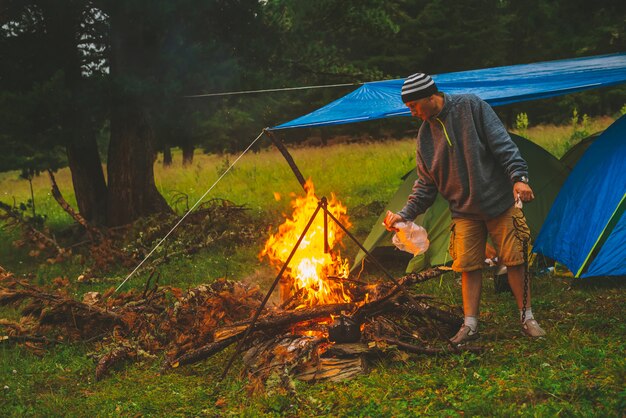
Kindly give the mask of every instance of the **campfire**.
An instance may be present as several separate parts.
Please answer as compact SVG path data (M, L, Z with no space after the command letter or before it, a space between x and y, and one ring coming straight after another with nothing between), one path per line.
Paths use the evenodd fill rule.
M242 282L219 279L186 291L168 286L158 286L158 275L152 274L143 288L116 294L113 289L103 294L88 292L82 302L75 300L62 289L53 292L39 288L6 272L0 271L0 304L19 307L23 316L20 321L0 320L0 326L8 330L3 343L24 344L32 349L42 350L45 346L70 340L97 341L96 378L103 378L115 364L165 355L164 371L207 359L231 346L237 345L224 369L224 377L236 358L241 358L252 389L261 389L270 381L292 389L293 378L307 381L347 379L366 371L372 360L395 356L399 351L426 354L457 352L459 348L448 345L447 339L462 323L458 311L414 290L417 284L444 274L445 269L435 268L396 279L374 261L386 277L369 282L349 276L349 261L340 254L341 240L348 237L358 243L347 228L350 224L345 206L332 194L330 199L316 197L312 182L303 182L306 194L292 200L293 212L268 239L260 255L279 269L275 281L264 297L259 288ZM280 302L271 306L266 303L280 281ZM480 350L473 346L463 350Z
M292 311L293 319L286 331L270 337L265 333L257 336L244 356L244 361L250 378L261 382L266 381L273 372L283 373L288 370L301 380L339 380L349 378L366 370L368 357L379 357L391 347L414 352L428 353L441 352L442 349L418 346L398 340L401 335L422 341L434 337L445 337L461 320L455 314L428 303L429 297L405 294L404 285L439 275L443 270L433 270L421 276L408 276L394 286L386 284L370 284L349 278L349 260L342 257L338 249L350 225L346 207L332 194L329 201L316 197L313 181L309 180L304 184L305 196L297 197L291 202L293 212L278 229L275 234L271 234L260 254L261 259L266 258L277 268L280 281L280 306L276 309L288 317ZM420 326L419 330L407 331L406 324ZM432 320L440 322L440 326L428 327L423 325L434 325ZM413 315L413 321L406 318L407 313ZM308 313L306 321L299 313ZM329 222L328 217L332 218L336 222ZM369 303L370 293L374 299Z
M325 222L321 213L314 219L283 274L280 290L281 302L286 303L291 297L300 302L295 309L331 303L350 303L353 297L346 293L342 279L347 279L349 274L349 260L341 257L340 252L334 250L341 242L344 234L337 224ZM296 197L292 202L293 212L278 229L278 233L270 235L260 256L267 257L278 270L286 263L302 232L318 206L318 202L312 181L308 180L305 185L306 196ZM329 211L346 226L350 226L346 208L333 194L327 205Z

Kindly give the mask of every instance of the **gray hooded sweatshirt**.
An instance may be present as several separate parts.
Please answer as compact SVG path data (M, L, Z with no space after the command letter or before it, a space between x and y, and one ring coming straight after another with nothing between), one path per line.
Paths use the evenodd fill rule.
M422 124L417 137L417 170L418 178L406 205L398 214L408 221L423 213L432 205L438 192L449 202L452 218L463 218L477 220L487 220L498 216L514 204L512 184L515 177L528 175L527 165L505 128L491 107L474 94L450 95L444 93L444 105L440 113Z

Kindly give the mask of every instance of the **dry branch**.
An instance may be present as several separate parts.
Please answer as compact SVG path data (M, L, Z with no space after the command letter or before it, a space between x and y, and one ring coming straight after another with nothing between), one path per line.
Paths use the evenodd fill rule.
M59 244L52 238L35 228L28 222L12 207L3 202L0 201L0 208L5 212L5 216L11 219L16 224L21 226L27 236L31 237L33 241L42 243L44 247L51 247L60 255L65 254L66 250L59 246Z
M194 350L192 350L171 361L166 361L163 368L174 367L178 367L184 365L191 364L206 359L223 350L240 339L243 334L238 334L219 341L210 343L204 346Z
M96 367L95 376L97 381L101 380L113 366L122 362L128 359L136 358L136 352L130 347L123 346L114 349L100 358Z
M80 213L76 212L63 197L58 186L52 170L49 169L47 170L51 184L51 191L52 195L57 202L66 213L79 224L84 227L91 239L98 239L102 237L102 235L100 231L90 225Z
M360 322L366 319L387 312L408 313L423 315L436 319L447 324L452 323L456 324L460 323L460 318L451 313L430 305L423 300L432 298L426 295L413 295L414 300L419 299L418 306L407 305L405 296L401 293L399 288L384 284L376 286L375 294L383 295L380 299L376 299L358 308L359 303L351 303L324 305L298 310L273 312L260 317L254 327L254 332L265 332L267 336L279 334L287 328L293 327L305 321L327 319L332 314L338 314L342 312L355 312ZM221 351L237 341L243 336L250 321L246 320L224 327L217 328L213 334L213 341L199 348L185 352L166 363L164 367L175 367L203 360ZM425 281L443 274L446 270L438 269L433 269L420 273L404 276L400 281L409 285Z
M364 357L359 357L353 358L322 358L314 364L310 364L298 372L295 377L304 381L312 381L327 380L333 382L337 382L349 379L365 372L367 367Z
M55 294L44 292L22 281L16 281L0 289L0 306L4 306L29 301L27 305L21 308L22 315L26 316L31 315L36 317L40 325L51 325L79 332L81 336L87 336L105 329L111 329L116 325L124 324L123 318L117 314L94 305L82 303L61 294Z
M58 342L56 341L44 336L40 336L22 335L9 336L5 335L6 336L0 336L0 344L4 343L7 344L16 344L28 342L33 343L37 343L50 344Z
M87 222L81 214L75 211L63 197L57 184L52 170L48 169L48 172L51 183L51 193L57 202L67 214L85 229L92 244L90 249L91 255L95 262L96 266L101 269L105 269L110 265L120 262L126 266L133 265L132 257L127 254L123 251L115 247L112 240L100 230Z
M338 314L344 311L351 311L356 305L352 303L342 303L336 304L319 305L314 307L290 311L271 313L267 315L259 317L255 324L254 331L264 330L296 325L297 323L318 318L327 318L332 314ZM249 320L232 325L233 327L249 324Z
M449 312L426 303L418 302L418 305L414 307L413 306L405 308L405 312L415 314L426 316L438 321L454 327L459 327L461 324L459 316Z
M400 287L384 283L378 285L373 289L367 289L373 291L372 300L357 310L353 316L357 322L362 322L366 317L381 313L389 309L390 305L402 303L400 299L401 293ZM444 274L447 270L439 268L432 268L419 273L412 273L399 279L398 282L406 288L416 284L421 283Z

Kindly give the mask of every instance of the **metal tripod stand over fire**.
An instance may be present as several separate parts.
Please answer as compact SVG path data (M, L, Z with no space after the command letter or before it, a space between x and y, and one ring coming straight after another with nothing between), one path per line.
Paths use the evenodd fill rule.
M319 212L323 211L324 221L324 250L326 254L330 251L328 240L328 217L365 253L367 258L375 264L385 275L407 298L413 305L418 306L414 299L401 283L396 280L391 274L347 229L328 209L328 202L326 197L320 197L316 208L311 216L288 257L282 266L274 281L254 315L242 338L240 339L221 376L220 381L226 376L236 357L240 352L250 334L254 329L257 320L277 285L283 278L284 273ZM354 342L360 340L360 325L347 316L342 314L329 328L329 340L336 342ZM289 152L280 141L276 138L272 132L266 129L264 133L268 136L284 157L301 185L304 189L306 181Z

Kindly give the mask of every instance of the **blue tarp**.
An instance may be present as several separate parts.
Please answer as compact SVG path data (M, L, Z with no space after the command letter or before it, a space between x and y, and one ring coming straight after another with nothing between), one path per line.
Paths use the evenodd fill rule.
M578 277L607 276L619 276L626 275L626 199L626 116L622 116L601 135L595 141L580 159L562 187L538 236L534 250L560 262L566 266Z
M451 94L460 93L474 93L494 106L561 95L594 88L614 85L626 82L626 53L608 55L484 69L433 75L439 89ZM353 92L313 112L273 128L279 129L333 125L365 121L396 116L410 116L410 112L402 102L400 95L403 79L366 83Z

